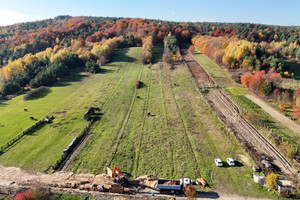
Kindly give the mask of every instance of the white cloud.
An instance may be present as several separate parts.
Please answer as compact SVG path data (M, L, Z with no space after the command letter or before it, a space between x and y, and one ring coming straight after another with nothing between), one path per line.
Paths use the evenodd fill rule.
M0 9L0 26L11 25L17 23L23 22L34 21L43 19L45 18L41 15L30 15L23 13L12 10Z
M174 11L171 12L173 17L174 16L176 15L176 12Z

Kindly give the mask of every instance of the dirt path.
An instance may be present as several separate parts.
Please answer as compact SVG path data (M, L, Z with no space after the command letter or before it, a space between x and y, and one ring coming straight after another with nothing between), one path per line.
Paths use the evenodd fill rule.
M200 89L203 91L203 95L212 108L214 109L219 117L228 128L232 131L239 141L247 144L249 148L255 150L255 157L253 154L252 159L260 157L260 153L267 155L273 159L273 163L281 169L283 173L288 174L294 174L297 172L293 167L283 155L272 145L250 124L240 115L239 110L231 100L225 95L221 89L216 88L214 83L205 71L193 58L186 49L181 50L181 54ZM256 159L257 164L261 166L260 160ZM211 89L207 90L208 86Z
M273 108L267 104L267 103L253 95L246 95L247 98L251 100L258 105L269 114L277 120L296 133L298 133L300 136L300 125L297 124L290 119L285 116L278 111Z
M190 55L187 49L183 49L181 50L182 52L183 58L192 73L192 75L200 88L208 88L215 87L216 85L208 75L205 70L201 67L200 66L196 60Z
M163 195L153 188L145 187L145 189L141 189L139 193L132 195L103 192L99 192L99 188L103 186L108 189L113 183L112 179L105 174L94 175L90 174L75 174L67 172L55 172L54 174L32 173L28 173L23 171L18 168L12 167L6 167L0 166L0 193L5 194L12 194L21 189L28 188L34 188L38 186L45 188L54 193L62 193L85 194L89 193L94 196L105 197L111 199L117 197L123 196L132 199L152 199L151 193L154 192L155 194L155 199L168 199L173 196L167 195ZM248 197L234 196L223 194L219 194L216 192L198 192L198 199L214 199L237 200L243 199L252 200L258 200L260 199ZM186 199L186 197L181 196L177 196L176 199ZM93 191L93 184L97 189L97 191Z

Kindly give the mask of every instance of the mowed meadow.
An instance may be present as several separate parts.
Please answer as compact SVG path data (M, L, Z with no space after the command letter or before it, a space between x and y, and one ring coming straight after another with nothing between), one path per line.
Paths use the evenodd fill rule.
M186 65L177 63L174 70L169 70L161 61L163 46L155 46L153 55L155 62L151 65L144 65L140 64L141 47L126 48L117 50L112 60L103 67L100 73L95 74L81 73L67 78L50 88L50 92L44 97L24 102L22 95L0 104L0 122L4 125L0 127L0 142L3 144L36 122L30 120L30 116L40 119L47 115L55 117L51 124L47 124L33 134L26 136L5 152L0 155L0 164L6 166L14 166L31 171L44 171L54 164L63 155L63 151L68 145L88 124L83 118L83 114L92 106L101 108L101 117L91 127L90 134L86 143L79 151L66 170L77 173L106 173L106 167L112 167L116 165L123 171L135 177L146 174L152 174L166 178L176 178L189 177L194 179L198 177L204 177L213 189L233 194L262 197L270 196L262 188L254 184L252 180L252 171L248 164L237 158L241 155L251 161L242 149L231 133L227 132L224 126L202 96ZM214 160L217 156L224 161L229 157L236 158L238 167L226 167L219 168L215 166ZM143 83L141 88L135 89L135 83L138 79ZM25 107L29 112L23 111Z

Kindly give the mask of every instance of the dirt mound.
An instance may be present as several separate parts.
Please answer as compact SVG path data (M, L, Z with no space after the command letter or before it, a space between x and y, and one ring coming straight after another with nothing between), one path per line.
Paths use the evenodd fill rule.
M163 184L166 185L180 185L180 182L175 180L170 180L168 181L167 181Z
M8 167L8 168L0 166L0 192L7 192L7 189L16 188L33 187L37 185L47 188L77 189L86 190L90 191L93 190L99 190L102 186L106 188L110 188L113 182L109 176L105 174L94 175L92 174L75 174L67 172L56 172L52 174L32 173L27 173L18 169L20 168Z

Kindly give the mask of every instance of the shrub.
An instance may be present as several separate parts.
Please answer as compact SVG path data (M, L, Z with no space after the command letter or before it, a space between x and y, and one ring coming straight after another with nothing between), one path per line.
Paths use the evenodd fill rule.
M140 81L137 80L135 83L135 89L138 89L143 87L144 85L144 83Z
M269 188L274 189L275 189L276 185L276 180L277 182L278 177L277 175L271 172L270 174L269 172L266 178L266 182Z
M267 83L263 84L262 89L262 93L266 96L270 95L273 91L274 87L272 82L265 82Z
M290 146L288 146L287 149L287 158L292 159L293 159L294 155L295 157L296 152L294 148Z
M185 193L187 197L187 199L190 199L188 200L192 199L196 199L197 197L197 192L195 187L191 185L186 185L185 188Z
M33 99L38 97L44 94L48 91L49 91L49 87L42 86L38 88L29 92L23 97L23 101L25 101Z
M95 61L91 60L92 61L87 61L85 65L85 68L87 72L94 73L94 74L99 72L100 71L100 67L99 66Z

